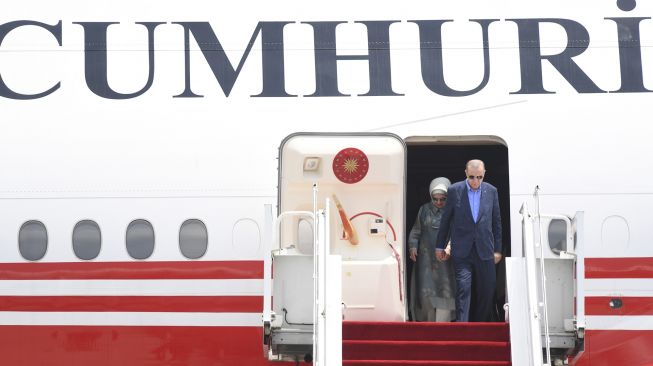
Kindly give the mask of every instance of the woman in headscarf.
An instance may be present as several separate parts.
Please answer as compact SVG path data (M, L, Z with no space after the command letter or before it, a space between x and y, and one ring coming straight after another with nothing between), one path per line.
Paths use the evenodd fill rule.
M410 233L408 242L410 259L414 262L411 280L411 302L410 307L414 321L430 321L447 322L455 319L455 281L452 261L439 262L435 257L435 244L442 214L446 201L448 188L451 184L448 178L440 177L432 180L429 187L431 201L424 204L420 207L416 220Z

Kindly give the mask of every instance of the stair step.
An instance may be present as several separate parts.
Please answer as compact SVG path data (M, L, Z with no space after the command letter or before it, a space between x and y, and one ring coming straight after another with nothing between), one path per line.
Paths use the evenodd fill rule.
M508 342L479 341L399 341L377 340L343 340L343 360L418 360L441 361L503 361L510 360L510 346Z
M345 321L343 325L343 340L395 340L436 341L486 341L509 342L509 329L507 323L460 323L456 322L446 323L414 322L363 322Z
M435 361L413 360L347 360L342 362L342 366L509 366L512 364L508 361Z

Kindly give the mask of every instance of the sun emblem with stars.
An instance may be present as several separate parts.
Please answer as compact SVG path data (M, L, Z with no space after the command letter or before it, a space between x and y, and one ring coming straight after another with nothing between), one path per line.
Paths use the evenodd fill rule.
M358 162L356 159L352 158L347 158L349 159L346 159L343 165L344 170L348 173L355 173L358 168Z
M369 169L369 160L365 153L356 148L350 147L339 151L334 158L332 167L335 175L340 181L349 184L360 182L367 174Z

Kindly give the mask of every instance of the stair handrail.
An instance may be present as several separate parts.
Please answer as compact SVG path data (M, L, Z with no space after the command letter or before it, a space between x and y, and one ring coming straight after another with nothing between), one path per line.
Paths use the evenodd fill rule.
M264 251L263 299L263 310L262 314L263 330L263 351L265 357L269 357L269 338L273 321L272 304L271 297L272 299L272 245L273 239L272 235L274 223L273 209L271 204L264 204L264 233L263 237Z
M528 210L527 203L524 202L520 211L524 225L523 248L526 268L527 288L527 293L530 324L528 329L531 340L530 344L531 348L530 351L532 360L534 365L542 365L542 353L540 327L541 317L539 306L539 301L537 291L537 274L536 276L537 267L535 253L535 245L533 235L533 217Z
M317 185L314 186L313 202L314 206L314 232L315 246L313 255L314 269L314 302L313 317L314 321L313 332L313 366L342 366L341 350L330 349L334 347L342 348L342 339L341 335L342 319L340 307L342 303L341 296L341 280L340 276L341 270L339 259L336 260L337 266L333 267L333 258L330 254L330 230L329 225L331 200L327 197L324 202L324 208L318 210L317 203ZM338 286L329 288L329 279L333 280Z
M263 311L262 311L264 354L268 359L272 360L273 355L269 352L269 337L273 328L276 326L277 316L272 309L272 264L274 256L283 253L284 248L281 247L281 226L284 220L291 217L300 217L309 218L314 224L315 220L314 212L306 211L284 211L275 217L272 204L264 204L264 247L263 290Z
M320 356L319 352L323 350L318 346L318 342L320 342L318 324L319 298L319 287L318 283L319 279L319 260L322 249L322 245L320 245L320 237L318 221L322 213L318 211L318 184L315 182L312 187L313 221L313 345L312 354L314 360L318 360Z
M540 187L536 185L534 192L534 196L537 209L537 217L539 236L539 243L536 243L536 246L539 246L540 256L540 283L542 294L542 303L538 303L543 309L543 323L547 361L546 365L550 365L551 363L550 334L548 316L548 308L546 284L545 260L543 240L543 231L541 219L539 195Z
M291 217L302 217L309 218L314 224L315 218L314 213L309 211L284 211L278 216L274 223L275 230L273 234L272 252L283 249L281 246L280 238L281 236L281 225L284 219ZM313 227L314 232L316 227Z

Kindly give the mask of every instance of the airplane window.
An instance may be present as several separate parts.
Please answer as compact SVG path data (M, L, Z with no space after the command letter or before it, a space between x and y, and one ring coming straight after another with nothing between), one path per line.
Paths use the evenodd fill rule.
M91 220L84 220L77 223L74 227L72 241L73 241L73 249L75 254L79 259L88 260L96 258L99 254L101 247L101 234L100 229L97 223Z
M31 261L36 261L42 259L46 253L48 241L47 231L43 223L39 221L32 220L24 223L21 227L19 233L19 250L24 259Z
M236 221L233 225L232 230L231 247L230 249L233 254L245 258L251 258L260 256L261 244L261 231L257 222L251 218L243 217Z
M208 244L208 235L206 227L202 221L195 219L188 219L181 226L179 234L179 244L181 252L186 258L193 259L197 259L203 256L206 252Z
M566 221L558 219L553 219L550 223L548 229L548 239L549 245L552 251L557 254L560 254L561 251L567 251L567 242L566 238L567 228Z
M153 254L155 239L153 228L150 222L142 219L138 219L131 222L127 228L126 243L127 250L130 256L135 259L147 259Z

